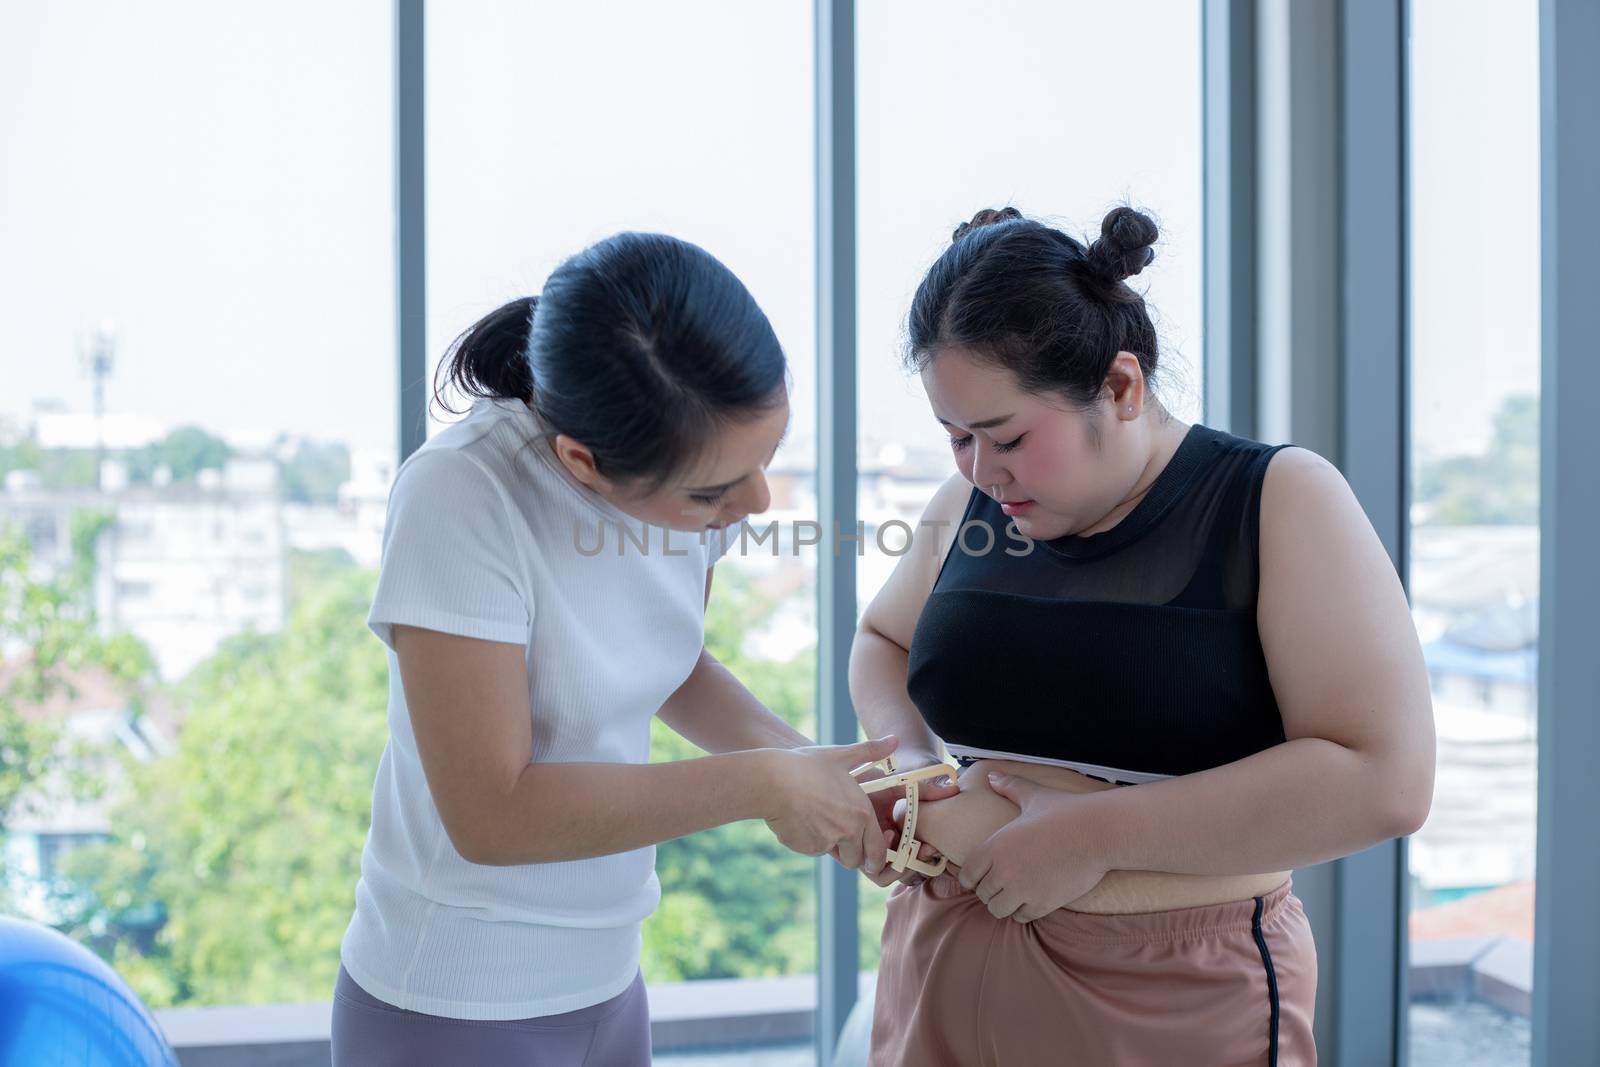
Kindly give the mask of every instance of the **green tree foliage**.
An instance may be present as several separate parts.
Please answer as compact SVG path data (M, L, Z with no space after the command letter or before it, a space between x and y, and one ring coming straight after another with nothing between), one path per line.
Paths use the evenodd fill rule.
M0 524L0 650L17 650L0 664L0 836L21 802L36 786L58 771L69 777L83 754L64 747L60 725L24 711L37 708L58 695L73 696L72 676L91 669L109 674L136 711L140 705L139 692L153 668L147 648L129 636L102 637L97 631L81 566L50 582L35 574L29 540L13 523ZM92 553L92 531L104 528L104 516L91 515L81 523L73 521L77 553ZM94 784L72 780L80 793L92 793ZM4 871L0 869L0 894L4 893Z
M144 483L152 482L156 469L164 466L169 469L173 482L190 482L201 469L222 469L232 452L224 440L198 427L188 426L175 429L162 439L126 453L124 457L128 465L129 481Z
M1426 522L1433 525L1468 525L1537 524L1539 501L1539 409L1537 396L1514 396L1507 399L1496 414L1491 444L1485 454L1453 457L1428 464L1419 471L1414 498L1426 516Z
M301 438L283 467L285 498L293 502L311 504L337 504L339 487L350 479L351 469L350 453L347 446L339 442L321 443Z
M31 436L0 446L0 479L13 471L27 471L35 473L41 487L62 489L91 488L96 485L95 452L91 449L44 449Z
M665 843L658 848L657 868L662 887L662 907L644 928L644 973L653 982L709 977L739 977L803 973L814 970L815 861L783 848L761 822L746 821ZM764 625L778 606L757 594L746 577L726 567L719 569L707 614L707 647L772 710L802 732L814 736L814 655L809 652L785 663L755 658L743 651L744 637ZM653 725L653 759L660 760L691 758L702 753L657 720Z
M360 853L369 821L372 780L385 739L386 656L362 623L374 591L372 573L352 568L327 572L293 607L285 630L271 635L248 633L232 638L182 683L178 694L189 713L172 756L130 769L130 793L113 815L113 842L70 855L69 872L93 891L95 909L78 917L75 931L103 951L151 1004L211 1004L325 999L336 975L339 943L351 911ZM154 908L165 914L165 924L146 942L126 935Z
M39 471L44 463L44 451L33 437L26 433L17 421L10 418L0 417L0 482L13 470Z
M114 511L99 509L83 509L73 513L70 520L71 553L72 565L69 581L87 602L95 580L98 540L103 533L115 525L116 516Z
M197 426L178 427L161 439L134 449L110 449L107 456L124 462L130 483L151 484L158 470L165 467L174 483L193 482L201 469L222 469L233 452L224 439ZM96 486L95 450L79 448L44 449L35 438L21 434L10 427L0 427L0 478L12 470L33 471L45 489L90 488ZM283 465L285 499L299 503L336 504L339 486L349 479L351 470L350 453L346 444L299 439Z
M107 457L125 462L129 481L135 483L151 483L157 469L164 466L170 471L173 482L193 481L200 469L222 469L232 450L223 439L200 428L190 426L177 428L160 440L132 449L107 449ZM0 427L0 478L14 470L33 471L42 487L52 489L93 488L97 483L94 448L44 448L34 437L20 433L12 426Z

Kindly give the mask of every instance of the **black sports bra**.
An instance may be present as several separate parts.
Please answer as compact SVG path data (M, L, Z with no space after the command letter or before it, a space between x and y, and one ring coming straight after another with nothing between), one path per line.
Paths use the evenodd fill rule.
M1192 427L1143 500L1117 526L1098 534L1035 542L1023 537L987 494L973 490L960 528L986 522L994 538L977 529L953 541L918 623L910 651L908 690L925 719L961 763L990 755L1059 764L1111 781L1129 783L1185 774L1232 762L1285 740L1256 625L1260 489L1275 448L1198 425Z

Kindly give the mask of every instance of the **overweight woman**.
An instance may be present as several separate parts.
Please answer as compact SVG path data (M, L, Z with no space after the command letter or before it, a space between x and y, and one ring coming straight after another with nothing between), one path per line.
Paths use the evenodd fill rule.
M873 1065L1312 1065L1316 951L1289 873L1418 829L1431 805L1434 747L1428 680L1402 586L1379 540L1339 471L1310 451L1266 445L1173 417L1152 389L1160 357L1150 310L1126 281L1151 261L1158 230L1145 214L1118 207L1089 244L1010 210L983 212L962 227L918 288L910 315L909 359L949 440L956 472L928 505L917 539L861 620L850 667L851 693L868 734L896 733L902 768L936 763L946 750L960 765L959 793L923 804L916 835L951 865L932 880L908 875L889 899L873 1029Z

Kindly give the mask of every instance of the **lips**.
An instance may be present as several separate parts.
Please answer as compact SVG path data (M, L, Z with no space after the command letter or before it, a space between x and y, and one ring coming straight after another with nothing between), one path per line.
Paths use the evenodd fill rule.
M1028 509L1032 507L1034 502L1031 500L1023 500L1019 501L999 501L1003 513L1009 516L1014 516L1025 513Z

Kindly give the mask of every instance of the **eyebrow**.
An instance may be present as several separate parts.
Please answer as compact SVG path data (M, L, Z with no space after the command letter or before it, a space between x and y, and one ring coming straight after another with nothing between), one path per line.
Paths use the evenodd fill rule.
M704 495L711 495L723 492L747 480L749 476L747 474L730 482L715 486L705 487L685 487L684 491L691 493L698 493ZM785 441L788 433L787 425L768 458L767 463L770 464Z
M1009 414L1004 416L975 421L967 425L965 429L986 429L1002 425L1011 419L1013 415ZM958 425L936 415L939 422L947 427Z

